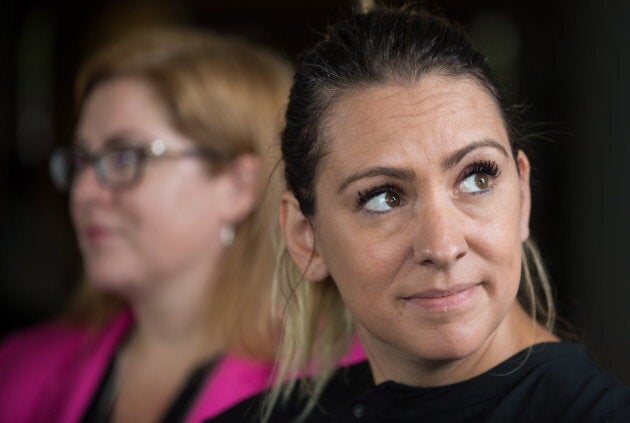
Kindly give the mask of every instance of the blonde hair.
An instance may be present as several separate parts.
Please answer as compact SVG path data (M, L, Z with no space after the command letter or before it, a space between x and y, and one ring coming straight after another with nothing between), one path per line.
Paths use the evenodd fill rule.
M237 226L235 240L228 250L208 307L212 323L225 337L230 347L249 356L268 358L273 356L273 326L269 317L269 296L273 267L275 207L278 182L271 181L271 169L279 157L277 146L292 75L290 66L271 52L240 39L187 29L150 29L133 35L105 49L86 63L78 76L76 90L79 110L94 89L101 83L120 77L140 78L148 83L166 106L173 126L192 140L228 162L243 154L254 154L262 158L264 175L261 186L268 182L267 191L261 195L259 207ZM84 281L68 311L68 317L75 321L98 324L105 321L125 303L119 298L99 292Z

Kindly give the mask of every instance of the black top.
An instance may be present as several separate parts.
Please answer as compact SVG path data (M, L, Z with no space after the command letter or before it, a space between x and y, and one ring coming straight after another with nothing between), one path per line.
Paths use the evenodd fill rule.
M323 393L320 405L304 421L311 422L521 422L630 422L630 389L597 367L589 358L583 347L569 343L544 343L528 348L483 374L459 383L438 387L412 387L389 381L370 387L369 368L365 362L338 371ZM259 421L261 395L242 402L209 422L215 423ZM288 402L275 408L270 421L275 422L295 421L306 403L294 394Z

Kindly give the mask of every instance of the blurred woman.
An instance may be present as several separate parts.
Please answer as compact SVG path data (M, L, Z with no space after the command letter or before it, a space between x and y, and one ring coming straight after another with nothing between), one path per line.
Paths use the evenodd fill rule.
M110 422L199 421L264 388L270 375L275 342L268 309L273 254L273 183L265 193L271 169L278 156L276 146L291 77L291 67L272 53L244 41L200 32L173 29L142 32L111 46L89 60L80 72L77 84L78 118L72 149L56 155L51 164L56 183L70 190L71 211L87 277L65 318L8 337L0 348L0 421L23 422Z

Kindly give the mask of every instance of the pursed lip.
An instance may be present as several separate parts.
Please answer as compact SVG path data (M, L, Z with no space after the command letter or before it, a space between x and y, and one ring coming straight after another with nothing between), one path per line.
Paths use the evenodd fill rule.
M434 288L420 291L402 298L412 304L417 305L428 311L448 311L466 304L472 297L482 283L464 283L450 286L444 289Z
M445 289L432 289L424 290L406 297L407 299L412 298L436 298L449 296L457 293L463 291L467 290L475 286L479 285L479 283L467 283L465 284L460 284L451 286Z
M112 227L106 225L91 223L85 226L81 232L84 239L91 243L99 242L109 237L115 233Z

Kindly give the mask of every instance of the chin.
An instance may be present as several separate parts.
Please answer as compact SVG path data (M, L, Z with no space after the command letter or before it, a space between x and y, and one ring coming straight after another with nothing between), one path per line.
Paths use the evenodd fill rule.
M431 346L425 346L420 350L418 355L423 359L429 361L441 362L462 360L473 354L478 348L478 346L472 346L468 344L450 344L440 343L439 345Z
M132 285L133 277L127 272L113 264L109 265L102 263L86 263L85 268L86 277L88 281L96 290L112 294L124 295L130 291Z
M424 360L433 361L454 361L464 359L472 355L481 348L487 337L479 331L468 328L464 329L451 331L443 331L437 334L422 336L429 341L423 342L418 346L416 354Z

